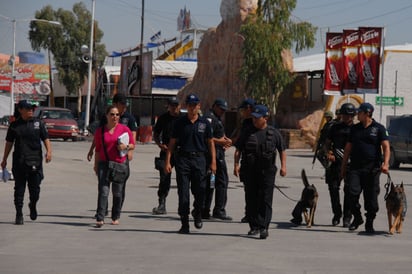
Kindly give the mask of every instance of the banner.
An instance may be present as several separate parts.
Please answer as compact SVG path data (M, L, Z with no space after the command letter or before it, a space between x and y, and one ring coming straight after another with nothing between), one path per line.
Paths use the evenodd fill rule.
M364 27L360 27L359 30L361 43L359 53L359 72L358 87L356 91L358 93L379 93L379 79L380 57L381 46L382 36L382 28Z
M20 63L15 65L15 69L14 74L15 78L14 85L14 94L17 98L21 95L26 95L30 97L36 98L39 96L44 96L49 95L50 91L49 70L49 65ZM11 66L7 64L0 64L0 90L6 91L10 92L11 86Z
M143 53L142 61L140 60L141 56L123 56L121 60L120 87L120 92L126 95L130 96L147 95L151 95L152 87L151 85L152 81L152 52L151 51Z
M358 84L359 66L359 54L360 38L358 30L343 30L343 47L342 45L343 53L343 73L342 94L351 94L356 93L356 89Z
M326 56L325 67L324 74L325 72L324 83L324 94L329 95L341 95L343 68L342 53L343 37L343 33L326 33Z

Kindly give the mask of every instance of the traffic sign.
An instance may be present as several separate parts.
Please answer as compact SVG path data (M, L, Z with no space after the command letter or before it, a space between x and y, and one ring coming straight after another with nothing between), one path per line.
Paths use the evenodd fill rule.
M380 97L382 96L377 96L376 99L376 105L380 105L380 104L384 105L393 106L403 106L404 104L404 97L392 97L386 96Z

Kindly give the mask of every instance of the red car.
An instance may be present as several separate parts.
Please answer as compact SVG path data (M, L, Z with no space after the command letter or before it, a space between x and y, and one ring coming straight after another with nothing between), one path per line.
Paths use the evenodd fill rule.
M49 138L63 138L65 141L69 139L73 141L77 141L79 134L79 128L77 122L74 118L73 115L69 109L54 107L37 107L34 112L34 116L44 121L49 134Z

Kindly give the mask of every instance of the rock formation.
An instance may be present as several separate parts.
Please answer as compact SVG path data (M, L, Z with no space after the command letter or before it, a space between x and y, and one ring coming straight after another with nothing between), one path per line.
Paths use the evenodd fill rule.
M255 11L257 7L257 0L222 0L220 10L222 21L216 28L210 28L204 35L198 50L198 67L192 81L179 92L179 97L182 98L191 93L195 93L199 95L202 101L202 108L206 109L211 106L215 98L220 97L225 98L228 102L230 108L236 108L241 100L246 97L244 84L239 80L238 73L243 61L242 46L243 38L239 33L240 27L245 20L248 14Z
M239 33L240 27L245 21L248 15L255 12L257 8L258 0L221 0L220 12L222 21L216 28L211 28L205 33L199 46L197 58L198 64L196 72L192 80L179 92L178 97L181 99L190 93L195 93L200 97L203 111L210 108L216 98L221 97L226 99L230 109L236 110L241 101L249 95L245 90L245 85L240 79L238 74L243 62L242 46L244 39ZM282 111L276 118L276 122L280 127L285 128L298 130L302 129L302 142L306 142L313 146L323 111L320 111L310 116L313 110L303 109L297 110L294 106L295 102L286 93L282 102L282 107L291 110L287 112ZM293 71L293 61L291 52L288 49L283 52L283 61L285 66L291 71ZM306 105L306 97L302 97L301 101L302 105ZM231 119L230 123L237 123ZM230 133L232 129L227 129Z

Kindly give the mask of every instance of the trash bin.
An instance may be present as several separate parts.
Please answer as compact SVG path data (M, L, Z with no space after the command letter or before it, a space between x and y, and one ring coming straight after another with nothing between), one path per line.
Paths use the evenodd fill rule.
M152 126L140 126L138 130L139 135L138 135L140 143L148 143L152 142Z

